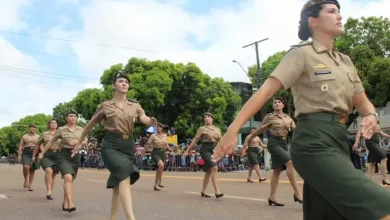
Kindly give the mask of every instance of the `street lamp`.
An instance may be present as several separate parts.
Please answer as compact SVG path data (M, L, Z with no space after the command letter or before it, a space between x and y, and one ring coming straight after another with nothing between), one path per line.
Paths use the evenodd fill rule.
M246 74L248 77L248 73L238 61L234 60L232 60L233 63L237 63Z
M246 74L249 78L249 74L248 73L238 61L234 60L232 60L233 63L237 63ZM255 116L252 116L249 121L250 123L250 129L253 127L254 117ZM253 83L252 86L251 96L254 94Z

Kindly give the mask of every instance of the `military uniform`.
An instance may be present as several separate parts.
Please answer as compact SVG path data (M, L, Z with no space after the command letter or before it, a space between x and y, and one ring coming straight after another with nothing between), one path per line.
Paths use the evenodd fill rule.
M107 182L107 188L112 188L119 185L120 182L130 176L130 183L133 184L138 180L140 176L138 168L134 165L135 161L133 136L132 135L136 118L142 117L145 113L140 104L134 100L128 99L121 109L114 99L103 102L100 106L99 106L91 120L97 123L104 120L104 129L108 131L102 143L102 156L105 164L110 172L110 176Z
M253 166L261 164L261 150L262 152L261 142L260 138L257 136L249 140L250 136L251 135L248 135L243 143L248 144L247 154L248 156L248 164L249 166Z
M61 141L59 138L45 154L43 158L40 161L40 166L41 164L43 170L45 170L50 167L54 170L52 171L57 171L56 164L57 156L59 151L61 147ZM50 131L47 131L42 133L39 137L37 141L36 146L40 146L42 143L44 146L48 144L54 135L55 134L50 133Z
M153 146L152 155L152 159L156 164L161 160L164 164L165 160L165 152L166 146L168 142L168 138L166 134L164 133L160 135L156 134L152 134L149 138L148 143L152 148Z
M208 170L213 167L218 165L216 163L212 161L212 156L214 148L215 147L217 143L222 137L220 129L213 125L207 125L200 127L197 131L195 138L201 140L202 144L199 152L201 157L204 161L204 170Z
M285 164L292 159L291 158L287 147L287 137L289 132L295 128L295 123L291 117L283 113L282 117L275 113L270 113L263 119L262 126L268 131L269 135L269 139L267 145L268 150L271 155L272 165L271 169L275 169L279 168L283 170L287 168Z
M78 154L71 158L72 151L77 144L79 140L84 129L80 126L76 126L74 132L66 125L59 128L49 142L50 145L56 145L58 140L60 139L60 151L57 155L56 165L63 178L67 174L71 174L75 180L78 170L81 164L80 160L80 156ZM50 155L50 151L45 152L44 158L48 152ZM87 137L83 140L87 141Z
M22 146L22 157L21 155L22 160L22 164L25 166L29 166L36 170L39 169L39 164L37 161L38 156L33 160L32 156L34 149L34 148L36 145L37 140L39 137L39 135L35 133L33 134L30 133L28 134L23 135L20 141L20 146Z
M364 88L351 60L348 56L341 53L328 51L320 42L315 41L295 47L287 53L281 62L270 76L279 80L285 89L291 88L294 99L296 117L298 122L291 141L291 155L294 166L299 174L304 180L304 196L303 201L304 219L310 220L325 219L337 220L342 219L358 220L379 219L390 213L390 192L380 186L364 176L362 172L354 168L349 156L347 133L345 124L347 115L352 112L353 104L352 99L354 95L364 92Z

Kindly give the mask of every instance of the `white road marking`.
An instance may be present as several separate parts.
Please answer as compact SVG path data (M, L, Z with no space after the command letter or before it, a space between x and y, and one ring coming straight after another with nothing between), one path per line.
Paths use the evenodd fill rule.
M256 198L244 197L230 196L224 195L223 198L228 198L244 200L257 201L264 202L268 201L265 199L258 199ZM107 182L102 180L88 179L86 178L85 180L92 182L96 182L105 183ZM187 191L184 193L189 194L199 195L199 192L195 192Z
M221 198L229 198L236 199L245 200L256 201L265 202L268 200L264 199L259 199L255 198L245 197L229 196L225 195ZM184 193L190 194L194 194L198 195L201 193L197 192L193 192L187 191Z
M6 195L2 194L0 194L0 199L7 199L8 197Z
M85 179L88 181L93 182L98 182L105 183L108 181L99 180L89 179Z

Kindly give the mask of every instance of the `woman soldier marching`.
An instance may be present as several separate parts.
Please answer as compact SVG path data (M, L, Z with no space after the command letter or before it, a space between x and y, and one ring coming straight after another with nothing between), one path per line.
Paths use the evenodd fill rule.
M360 220L390 220L390 192L367 178L359 170L355 169L349 158L347 131L345 124L347 115L352 112L354 105L362 117L361 131L364 138L370 139L379 121L374 107L368 99L356 70L349 56L345 55L334 50L333 45L334 38L342 34L342 27L339 3L335 0L311 0L302 8L299 32L300 40L306 40L310 37L314 40L305 44L297 45L288 52L278 66L258 91L246 103L219 143L213 155L216 162L226 153L231 153L237 142L237 134L242 125L262 107L278 90L291 88L296 110L297 125L291 141L291 155L294 166L299 174L304 180L304 191L303 205L304 219L328 219L337 220L341 219Z
M217 163L212 161L212 157L213 150L216 144L220 139L222 137L220 129L213 125L213 121L214 117L211 113L207 112L204 115L204 121L206 125L199 128L193 140L187 148L187 149L183 155L184 159L186 157L197 142L201 139L202 141L202 145L200 151L200 157L205 161L204 167L205 173L201 195L203 197L210 198L210 195L206 194L207 187L210 179L211 178L215 191L215 195L217 199L223 196L223 193L220 192L218 184L218 168Z
M53 145L46 153L44 157L40 160L40 164L42 168L45 172L45 182L47 189L46 198L49 200L53 200L52 194L52 190L54 186L55 182L55 178L58 173L58 169L56 167L56 161L59 149L60 149L61 140L59 138ZM38 152L38 150L41 145L46 146L47 144L52 138L56 132L58 127L58 121L55 119L50 119L49 124L48 122L49 131L43 132L38 139L33 154L33 158Z
M77 126L77 122L79 115L75 110L68 110L66 114L66 120L67 124L64 126L59 128L49 142L48 142L39 156L40 161L44 158L46 152L53 147L52 146L56 143L58 139L62 139L60 143L61 147L60 151L57 156L56 164L57 168L61 173L62 177L64 180L64 198L62 206L63 211L67 211L69 212L76 211L76 207L74 205L72 197L72 192L73 182L77 175L78 170L80 166L80 156L72 157L72 151L81 140L82 145L85 146L87 145L87 139L81 139L81 135L83 131L83 127Z
M252 129L251 127L250 135L247 136L244 142L241 154L243 157L246 151L247 152L248 162L248 175L247 182L253 183L252 179L251 181L251 176L254 169L257 174L259 178L259 182L261 183L261 182L266 180L265 178L261 178L260 171L261 157L260 157L262 149L267 147L261 140L258 136L254 137L251 139L249 139L251 136L257 129L253 127Z
M39 136L36 132L36 127L34 124L30 124L29 127L29 133L22 136L18 149L18 159L19 163L21 161L23 165L24 184L24 188L28 188L29 191L33 191L32 185L34 178L35 174L35 170L39 170L39 165L36 160L36 158L32 157L33 152L36 144L36 142L39 137Z
M155 118L146 116L144 111L139 103L135 101L125 98L129 88L130 79L120 71L113 79L112 87L115 91L113 99L101 103L86 127L80 138L86 137L96 124L104 119L104 127L107 133L103 141L101 150L103 159L106 166L110 170L110 175L107 182L107 188L113 188L111 211L110 219L116 219L121 203L124 209L127 219L135 219L132 208L131 190L130 185L132 185L138 180L140 176L138 168L134 165L135 157L134 152L135 152L132 132L133 132L135 120L138 118L142 124L155 126L157 122ZM78 148L74 150L74 155L80 150L81 141Z
M152 158L153 162L155 162L157 167L156 171L156 175L154 189L155 191L159 191L158 186L162 188L164 188L165 187L161 184L162 180L162 177L164 169L165 153L167 148L170 152L174 151L169 147L168 143L168 139L167 135L163 132L164 126L163 124L159 123L157 123L157 134L152 134L149 138L147 145L145 149L148 152L151 145L153 147L152 154Z
M369 152L368 159L369 167L368 171L370 179L373 179L373 176L375 168L375 164L380 161L380 172L382 176L382 184L385 185L390 185L390 182L386 174L387 166L387 158L385 150L379 146L380 138L380 136L387 137L385 138L390 138L390 135L387 134L382 131L379 126L377 126L371 139L367 139L365 140L366 146ZM355 143L353 147L353 150L357 150L359 141L361 135L359 130L357 134Z
M268 200L269 205L284 206L284 204L277 202L276 198L276 193L279 182L279 178L282 171L287 169L287 175L292 186L294 191L293 199L296 202L302 203L302 197L297 185L296 178L296 173L289 154L286 141L288 133L295 128L295 123L292 118L282 112L285 104L284 100L280 98L274 98L273 102L273 106L274 112L267 115L264 119L261 126L248 138L250 140L260 134L264 129L268 129L269 139L267 146L268 150L271 155L273 174L271 180L271 189L270 196Z

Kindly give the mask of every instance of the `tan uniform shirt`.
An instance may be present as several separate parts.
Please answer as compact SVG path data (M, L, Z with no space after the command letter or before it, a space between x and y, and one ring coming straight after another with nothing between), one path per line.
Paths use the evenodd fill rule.
M318 112L331 112L339 114L348 114L352 112L353 106L352 99L354 95L364 91L361 81L353 64L349 56L343 54L338 52L329 52L324 45L314 40L311 44L298 46L287 53L283 59L271 75L271 77L278 79L286 90L290 88L294 97L295 115Z
M206 142L211 143L218 142L222 137L220 129L216 127L213 125L207 125L200 127L197 132L195 138L197 138L201 140L202 142Z
M35 147L36 145L37 139L38 141L39 135L37 134L29 134L31 133L23 135L20 141L20 144L22 147L23 148Z
M101 103L91 120L95 120L97 123L104 119L104 128L109 131L118 132L125 134L132 134L134 126L135 120L145 114L143 109L140 104L134 101L128 100L126 102L121 109L118 104L112 99Z
M53 144L59 139L61 139L60 146L61 144L61 147L73 149L77 144L82 133L84 129L82 127L78 126L77 125L75 131L71 131L66 124L65 126L58 128L56 132L52 138L49 142L49 143ZM87 141L87 137L83 140Z
M54 134L51 134L50 131L46 131L41 134L38 139L36 145L39 146L40 146L42 143L44 147L45 146L49 143L52 138L53 138ZM53 146L49 149L56 150L60 149L60 146L61 140L59 139L52 145Z
M261 141L259 137L257 136L253 138L248 142L250 135L248 135L245 139L244 144L245 142L248 143L248 147L261 148Z
M291 117L285 114L282 115L284 116L280 116L275 113L269 113L271 114L267 114L262 123L262 127L263 125L272 135L277 136L281 136L285 137L287 136L289 131L291 131L296 127L295 123Z
M166 134L161 134L161 136L157 134L152 134L149 138L148 143L151 147L156 148L165 148L167 143L168 143L168 138Z

